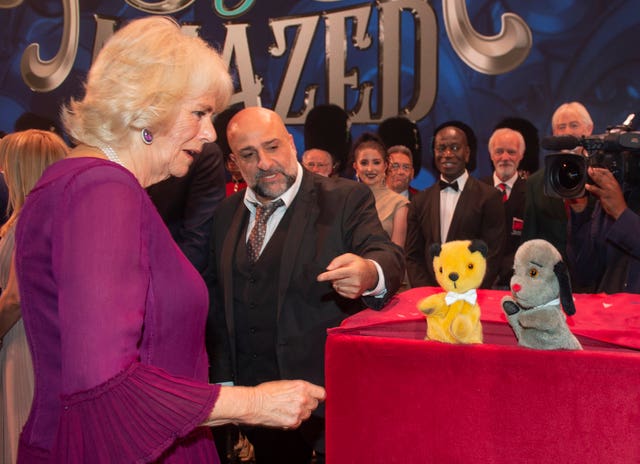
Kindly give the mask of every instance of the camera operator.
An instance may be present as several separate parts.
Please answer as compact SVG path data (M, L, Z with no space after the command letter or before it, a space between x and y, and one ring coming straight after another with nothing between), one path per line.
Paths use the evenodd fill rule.
M546 196L544 192L545 174L545 169L540 169L527 178L527 187L524 217L524 228L522 232L522 242L533 239L544 239L553 244L564 257L566 257L567 235L567 213L562 199ZM553 136L562 136L569 135L579 137L592 135L594 125L591 116L583 104L574 101L561 104L553 113L551 123ZM580 147L578 152L583 153Z
M588 206L588 197L570 200L565 200L570 207L569 230L567 252L574 280L598 292L615 293L619 292L640 293L640 215L640 182L624 182L622 187L608 168L589 167L587 172L594 184L585 184L586 191L597 199L593 206Z

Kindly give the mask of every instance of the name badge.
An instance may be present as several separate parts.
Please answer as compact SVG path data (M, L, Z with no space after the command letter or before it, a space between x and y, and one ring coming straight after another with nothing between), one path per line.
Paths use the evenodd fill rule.
M523 230L524 222L523 220L519 218L513 217L512 222L512 228L511 235L516 236L521 236Z

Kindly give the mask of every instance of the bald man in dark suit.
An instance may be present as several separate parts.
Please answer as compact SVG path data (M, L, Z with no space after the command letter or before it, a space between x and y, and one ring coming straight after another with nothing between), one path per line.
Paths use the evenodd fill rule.
M247 191L234 194L221 203L214 216L209 282L212 299L207 339L214 381L232 381L239 385L254 385L268 380L285 379L302 379L324 386L324 347L328 328L339 325L343 319L367 306L379 310L397 290L404 275L403 251L390 241L378 218L372 193L366 186L346 179L326 178L307 171L298 163L293 139L279 116L271 110L255 107L242 110L230 121L227 131L231 154L248 185ZM244 429L254 447L257 463L299 464L311 462L313 450L317 464L324 462L324 410L321 406L296 431L258 428ZM254 243L254 232L262 208L274 207L264 229L256 234L265 240L260 244Z

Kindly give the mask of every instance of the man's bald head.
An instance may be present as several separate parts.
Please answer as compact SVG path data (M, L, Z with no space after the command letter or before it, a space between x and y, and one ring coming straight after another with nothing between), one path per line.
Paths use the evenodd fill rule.
M296 152L293 137L289 134L281 117L273 111L262 107L249 107L238 112L229 122L227 129L227 139L232 152L230 156L235 161L248 185L252 188L261 201L267 201L277 198L289 188L295 180L298 168Z
M269 109L261 107L248 107L235 114L230 120L227 127L227 137L232 151L234 151L232 146L232 139L236 140L243 131L250 130L255 127L270 127L278 132L288 133L285 124L279 115L275 112Z

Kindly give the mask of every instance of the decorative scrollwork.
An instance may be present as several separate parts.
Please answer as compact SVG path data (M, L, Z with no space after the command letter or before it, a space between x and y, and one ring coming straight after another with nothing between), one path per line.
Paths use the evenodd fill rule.
M503 74L516 68L527 58L532 46L532 37L531 30L521 17L513 13L506 13L501 16L501 30L497 35L487 36L479 34L471 25L466 6L466 0L443 0L443 11L445 27L452 46L460 58L469 66L479 72L490 75Z
M194 0L163 0L155 2L151 2L142 0L125 0L126 3L139 10L147 13L156 14L170 14L178 12L186 8L196 1Z
M0 8L3 9L7 9L14 8L22 4L23 0L0 0Z
M79 11L78 0L63 0L64 18L61 46L56 55L50 60L41 60L39 51L40 47L37 43L30 44L25 50L22 57L20 67L23 80L33 91L42 92L48 92L58 87L66 78L71 70L76 57L79 39Z
M254 4L256 0L242 0L235 5L234 7L230 8L226 7L223 0L214 0L215 12L220 16L224 18L230 19L241 15L247 12Z

